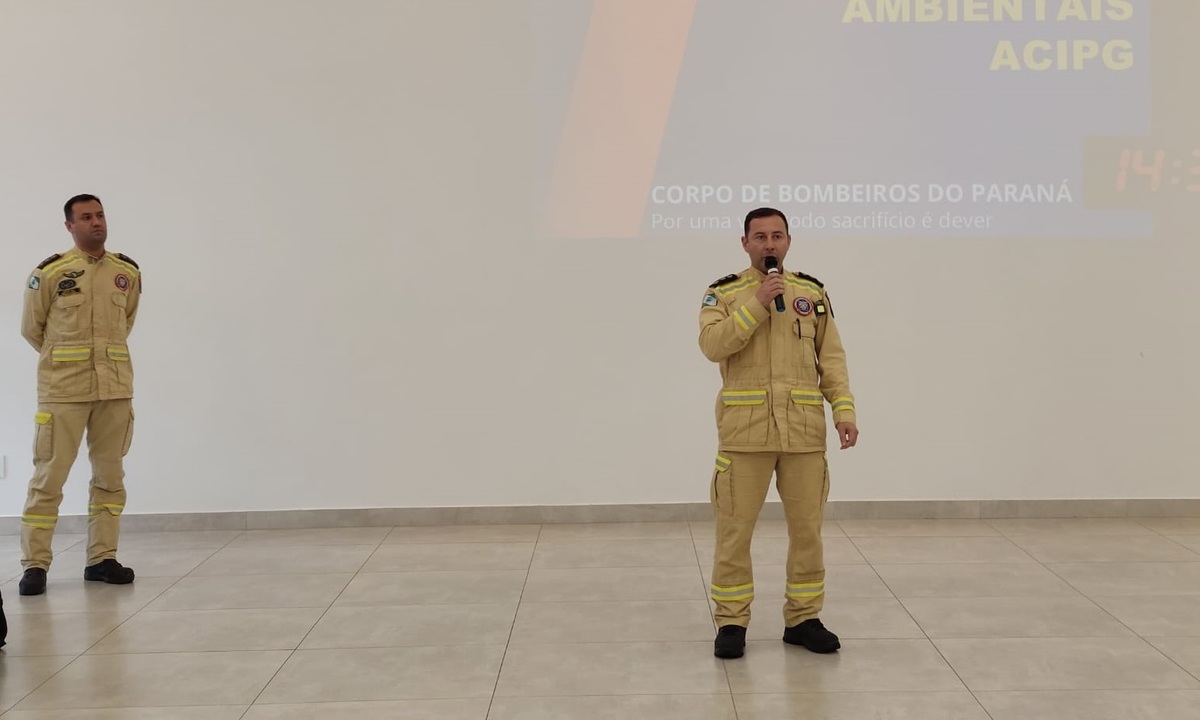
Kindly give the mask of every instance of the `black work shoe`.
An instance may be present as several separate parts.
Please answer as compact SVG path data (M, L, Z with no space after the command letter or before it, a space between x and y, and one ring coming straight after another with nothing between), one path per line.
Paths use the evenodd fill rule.
M126 584L134 582L134 571L130 568L124 567L114 559L106 559L95 565L86 567L84 573L84 579L88 581L100 581L111 584Z
M24 572L19 584L19 595L26 596L30 596L43 594L46 590L47 576L46 570L41 568L28 568Z
M785 628L783 639L785 643L802 646L815 653L831 653L836 651L841 647L838 636L826 629L819 619L814 618L802 622L797 625Z
M735 625L727 625L719 628L714 644L714 655L719 658L726 659L733 659L743 657L745 645L746 628Z

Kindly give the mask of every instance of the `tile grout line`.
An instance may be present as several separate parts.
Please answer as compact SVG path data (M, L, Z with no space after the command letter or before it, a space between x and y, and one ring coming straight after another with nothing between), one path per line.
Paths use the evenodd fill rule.
M61 673L85 656L90 650L110 636L143 611L152 603L165 594L186 577L186 575L177 578L169 585L153 597L149 599L145 605L135 611L111 630L74 657L62 667L21 697L11 706L0 715L4 715L13 710L19 704L28 698ZM240 530L224 544L214 549L212 553L199 564L205 562L215 554L226 547L244 532ZM74 547L77 543L68 548Z
M924 636L926 640L963 686L964 690L969 693L985 715L991 720L992 716L975 692L965 681L957 669L949 660L928 632L914 616L902 600L877 570L875 566L867 557L851 536L847 533L848 539L870 568L875 575L889 591L905 613Z
M509 629L509 634L504 646L504 650L496 673L496 678L485 715L484 720L491 717L507 655L524 600L524 594L527 588L532 569L532 565L534 561L545 525L545 523L538 524L538 534L534 541L528 564L525 570L525 577L520 594L517 601L513 619Z
M709 597L709 590L706 586L703 569L701 562L699 548L696 543L696 535L693 522L688 520L688 532L691 540L693 552L696 559L696 567L699 575L700 589L705 603L706 611L711 622L711 634L715 637L717 629L711 601ZM734 720L738 720L739 716L737 706L732 689L732 682L729 675L728 660L720 660L723 673L725 677L728 690L728 695L734 715Z
M384 544L395 528L391 527L380 539L373 549L356 569L352 576L324 610L309 629L271 675L240 716L238 720L243 720L254 707L270 685L276 680L280 673L295 656L303 644L357 577L362 573L362 569L368 564L371 558Z

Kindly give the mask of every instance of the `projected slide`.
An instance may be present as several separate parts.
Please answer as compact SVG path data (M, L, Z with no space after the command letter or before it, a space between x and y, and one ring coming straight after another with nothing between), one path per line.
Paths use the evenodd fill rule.
M1191 193L1200 204L1200 151L1165 133L1153 111L1152 2L1137 0L541 0L537 7L541 186L537 200L542 235L557 238L653 238L740 234L741 217L752 207L771 204L788 213L795 233L832 237L1101 239L1149 237L1153 230L1152 193Z

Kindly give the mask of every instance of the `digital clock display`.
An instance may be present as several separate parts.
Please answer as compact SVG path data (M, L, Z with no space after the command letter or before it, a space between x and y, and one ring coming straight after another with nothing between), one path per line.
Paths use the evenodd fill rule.
M1085 202L1090 207L1100 209L1129 209L1150 207L1192 194L1200 195L1200 139L1181 140L1159 137L1093 137L1085 140L1084 151Z

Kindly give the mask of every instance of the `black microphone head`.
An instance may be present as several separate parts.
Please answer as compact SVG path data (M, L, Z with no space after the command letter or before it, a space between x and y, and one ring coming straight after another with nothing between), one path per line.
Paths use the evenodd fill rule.
M764 263L765 267L769 270L774 269L778 267L778 261L776 257L772 256L766 256L764 259Z

